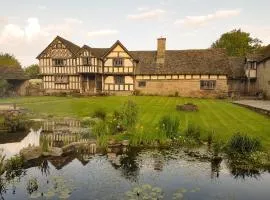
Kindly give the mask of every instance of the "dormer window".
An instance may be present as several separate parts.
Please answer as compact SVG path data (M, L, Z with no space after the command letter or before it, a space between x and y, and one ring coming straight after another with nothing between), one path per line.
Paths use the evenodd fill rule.
M83 57L82 60L83 65L91 65L91 57Z
M123 58L114 58L113 61L113 66L123 66Z
M66 60L64 59L53 59L53 66L65 66L66 62Z

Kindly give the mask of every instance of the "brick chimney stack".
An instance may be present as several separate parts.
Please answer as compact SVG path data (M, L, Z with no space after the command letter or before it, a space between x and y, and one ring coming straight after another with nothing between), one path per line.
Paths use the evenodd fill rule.
M156 60L157 64L164 64L165 60L166 44L166 38L161 38L163 37L157 39L157 56Z

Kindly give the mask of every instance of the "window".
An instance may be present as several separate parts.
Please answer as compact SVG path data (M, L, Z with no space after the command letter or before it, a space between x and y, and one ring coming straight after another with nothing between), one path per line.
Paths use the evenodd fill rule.
M123 66L123 59L121 58L114 58L113 61L113 66Z
M146 87L146 81L139 81L138 84L139 87Z
M216 87L216 81L214 80L204 80L200 81L200 86L201 90L214 90Z
M83 65L91 65L91 57L83 57L82 60Z
M250 65L250 69L252 70L256 70L256 62L251 62Z
M115 76L114 78L115 84L120 85L125 84L125 77L123 76Z
M55 79L55 83L69 83L69 81L68 76L56 76Z
M66 63L64 59L54 59L53 61L53 65L56 66L65 66L65 62Z

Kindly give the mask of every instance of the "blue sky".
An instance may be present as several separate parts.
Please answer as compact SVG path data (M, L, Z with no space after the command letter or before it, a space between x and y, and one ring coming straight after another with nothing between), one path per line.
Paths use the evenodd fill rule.
M269 10L270 6L270 1L266 0L228 0L224 1L216 0L135 0L130 1L124 0L56 0L11 0L5 1L1 0L0 25L0 52L6 52L14 54L24 66L38 62L35 58L48 44L57 34L79 45L87 44L93 47L109 47L118 39L130 50L151 50L156 49L156 39L161 36L167 37L167 49L189 49L208 48L222 33L227 32L235 28L240 28L245 31L250 32L254 37L258 37L266 44L270 44L270 26L269 22L270 16Z

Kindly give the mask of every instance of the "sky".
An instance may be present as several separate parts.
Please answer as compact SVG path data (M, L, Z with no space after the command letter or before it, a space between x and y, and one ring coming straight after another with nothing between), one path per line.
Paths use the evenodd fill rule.
M39 62L35 57L58 35L80 46L86 44L92 47L110 47L116 40L120 40L124 44L128 50L155 50L157 45L156 39L159 37L167 37L167 49L198 49L209 48L213 42L217 40L221 34L236 29L240 28L263 41L263 44L270 44L270 11L269 13L270 4L269 0L171 0L53 0L0 0L0 52L13 54L20 62L23 67Z

